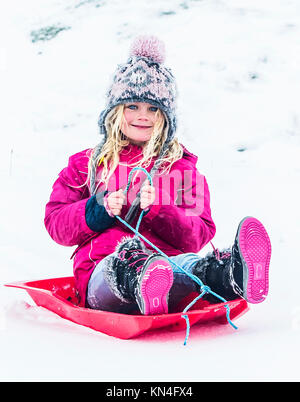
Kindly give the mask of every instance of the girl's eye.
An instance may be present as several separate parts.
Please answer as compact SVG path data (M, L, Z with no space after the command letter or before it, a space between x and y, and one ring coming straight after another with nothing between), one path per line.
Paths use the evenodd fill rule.
M130 104L125 107L131 110L137 110L138 108L138 106L136 105L130 105ZM152 106L150 108L149 106L149 111L154 112L156 112L158 109L158 107Z

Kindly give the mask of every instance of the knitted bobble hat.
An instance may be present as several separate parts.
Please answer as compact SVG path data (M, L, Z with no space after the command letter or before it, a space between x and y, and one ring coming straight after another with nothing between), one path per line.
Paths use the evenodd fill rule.
M128 61L124 64L119 64L114 75L113 80L107 94L107 101L105 109L101 112L98 123L100 128L100 133L104 135L106 140L107 131L106 133L105 120L108 114L116 105L133 102L143 102L152 104L162 110L167 120L169 129L166 142L172 141L176 130L176 87L175 80L170 70L164 66L165 54L165 48L164 43L154 36L140 36L135 39L131 46Z

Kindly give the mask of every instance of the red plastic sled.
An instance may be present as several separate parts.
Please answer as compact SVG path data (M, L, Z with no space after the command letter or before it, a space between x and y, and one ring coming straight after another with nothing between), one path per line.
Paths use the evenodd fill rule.
M175 330L186 329L186 322L182 315L182 311L190 301L194 299L197 294L192 294L187 298L182 301L178 307L179 312L161 315L151 316L121 314L80 307L76 306L76 301L74 285L74 277L63 277L27 282L17 282L8 284L5 286L25 289L37 305L45 308L57 314L63 318L70 320L76 323L115 337L123 339L127 339L135 337L149 330L167 327L171 330ZM215 321L222 324L227 324L225 303L212 304L200 299L187 313L189 320L191 326L197 323L203 323L209 321ZM242 299L227 302L230 308L230 319L236 319L248 310L248 305L246 301Z

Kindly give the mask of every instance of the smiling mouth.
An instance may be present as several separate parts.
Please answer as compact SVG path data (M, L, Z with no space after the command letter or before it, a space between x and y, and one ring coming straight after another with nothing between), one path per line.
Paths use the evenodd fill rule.
M136 125L132 125L133 127L143 129L147 129L152 127L150 126L144 126Z

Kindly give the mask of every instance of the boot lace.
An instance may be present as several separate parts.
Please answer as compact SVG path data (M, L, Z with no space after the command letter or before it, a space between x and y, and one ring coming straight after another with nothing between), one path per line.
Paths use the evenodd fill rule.
M231 253L229 252L222 252L222 254L220 254L219 249L214 247L213 243L211 241L210 243L214 251L215 256L218 261L221 261L222 259L226 259L231 257Z
M127 258L126 257L127 252L130 252L131 254L127 259L128 262L133 259L134 259L132 263L131 261L128 265L130 267L136 264L138 264L136 269L138 273L140 271L142 266L145 261L149 256L149 254L145 252L145 251L141 249L127 250L123 249L125 250L120 251L119 255L118 255L122 262L123 261ZM140 257L139 259L135 259L136 257Z

